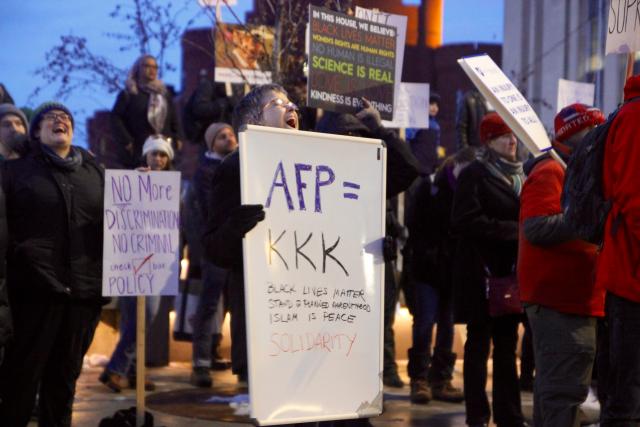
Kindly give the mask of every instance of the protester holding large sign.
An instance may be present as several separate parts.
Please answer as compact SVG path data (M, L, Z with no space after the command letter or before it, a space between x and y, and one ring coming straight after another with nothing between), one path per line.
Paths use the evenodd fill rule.
M58 102L43 103L34 111L30 135L33 141L31 151L23 158L4 163L2 173L2 188L5 193L10 244L7 256L7 281L16 333L0 371L0 424L10 426L28 425L37 394L39 398L39 425L70 425L76 382L81 370L83 357L91 342L104 300L101 296L102 244L103 171L89 152L72 145L75 121L68 108Z
M240 134L242 198L245 203L263 203L267 218L245 236L244 249L251 413L261 425L373 416L382 412L382 393L380 375L382 368L382 289L385 273L382 241L385 231L385 200L384 177L387 153L380 140L367 139L251 126ZM341 387L328 394L327 384L342 383ZM361 167L352 168L355 160Z
M397 30L393 27L356 18L343 14L316 7L310 6L309 18L310 24L308 95L308 106L340 112L354 113L362 107L361 97L369 99L371 103L380 113L383 119L389 120L393 118L394 101L396 42Z
M203 239L205 258L220 267L230 269L229 278L229 307L231 314L232 356L232 370L242 381L246 381L248 376L244 292L242 242L243 236L265 217L262 205L241 205L240 188L240 172L239 153L237 150L225 158L217 169L213 178L209 209L208 230ZM297 106L289 101L287 93L279 84L268 84L253 88L240 102L234 110L234 126L236 130L248 123L281 128L298 129Z
M206 256L217 265L231 269L230 286L230 303L232 314L232 365L234 372L242 378L247 376L247 367L246 338L242 339L242 335L246 336L245 321L242 237L265 218L264 206L256 204L241 204L240 189L240 157L237 151L228 156L216 171L212 193L209 221L209 230L204 238ZM273 84L257 87L244 97L234 111L234 127L239 128L247 124L256 124L288 129L297 129L298 123L295 106L289 101L286 93L282 87ZM404 187L394 186L396 192L406 188L417 174L417 167L403 156L396 153L394 157L393 171L389 163L389 175L395 174L397 183L403 181L397 176L406 177L413 172ZM393 150L389 148L389 158ZM300 169L300 173L304 175L304 169ZM363 116L363 122L369 121ZM327 174L323 172L322 178Z

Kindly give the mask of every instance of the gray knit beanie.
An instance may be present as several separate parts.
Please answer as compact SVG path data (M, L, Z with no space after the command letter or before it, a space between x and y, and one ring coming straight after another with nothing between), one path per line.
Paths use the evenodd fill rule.
M18 108L14 105L9 103L0 104L0 121L5 115L12 114L20 118L24 126L26 132L29 133L29 124L25 114Z

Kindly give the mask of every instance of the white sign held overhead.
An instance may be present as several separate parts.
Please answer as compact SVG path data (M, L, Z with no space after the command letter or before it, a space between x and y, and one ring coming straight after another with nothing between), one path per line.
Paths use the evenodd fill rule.
M250 402L251 415L261 425L282 424L376 416L382 412L382 360L384 263L381 244L384 238L386 149L379 140L279 129L251 125L239 135L242 204L263 204L267 217L245 236L243 245Z
M631 2L627 0L610 0L605 53L632 53L640 50L640 26L638 22L638 5L635 0Z
M394 121L382 121L383 125L388 128L428 128L429 122L429 104L430 88L428 83L400 83L399 90L395 93L397 94L394 107Z
M491 103L495 110L534 156L551 149L551 145L547 133L538 116L519 91L491 58L487 54L459 59L458 62L468 76L487 101Z
M558 111L567 106L574 103L580 103L592 106L594 105L595 84L591 83L586 83L562 79L559 79L558 84L557 111Z
M103 296L177 295L178 291L179 267L179 236L180 216L179 212L180 190L180 172L163 171L159 172L141 172L133 170L105 170L103 261Z
M356 6L355 13L356 17L381 24L393 26L397 29L397 33L395 59L395 77L394 106L399 103L399 95L402 76L404 53L406 40L407 16L390 14L385 12L372 10ZM394 107L394 113L393 122L397 121L398 117L396 115L397 111Z

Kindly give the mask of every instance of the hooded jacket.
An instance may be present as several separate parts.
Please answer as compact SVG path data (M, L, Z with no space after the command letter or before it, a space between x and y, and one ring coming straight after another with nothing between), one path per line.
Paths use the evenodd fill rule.
M609 292L640 304L640 186L640 120L640 102L630 102L622 107L610 127L604 149L603 176L604 197L612 202L612 208L607 218L603 246L597 263L597 285L602 286ZM633 76L627 80L624 90L625 102L640 95L640 76Z

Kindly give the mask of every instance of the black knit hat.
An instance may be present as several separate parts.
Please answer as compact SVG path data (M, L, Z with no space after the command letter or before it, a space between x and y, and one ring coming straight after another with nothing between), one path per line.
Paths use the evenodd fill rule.
M39 124L42 120L45 114L53 110L59 110L65 112L71 119L72 130L74 127L74 121L73 116L71 112L67 107L60 103L52 101L43 103L35 109L33 113L30 125L30 136L32 139L36 139L36 133L39 127Z

